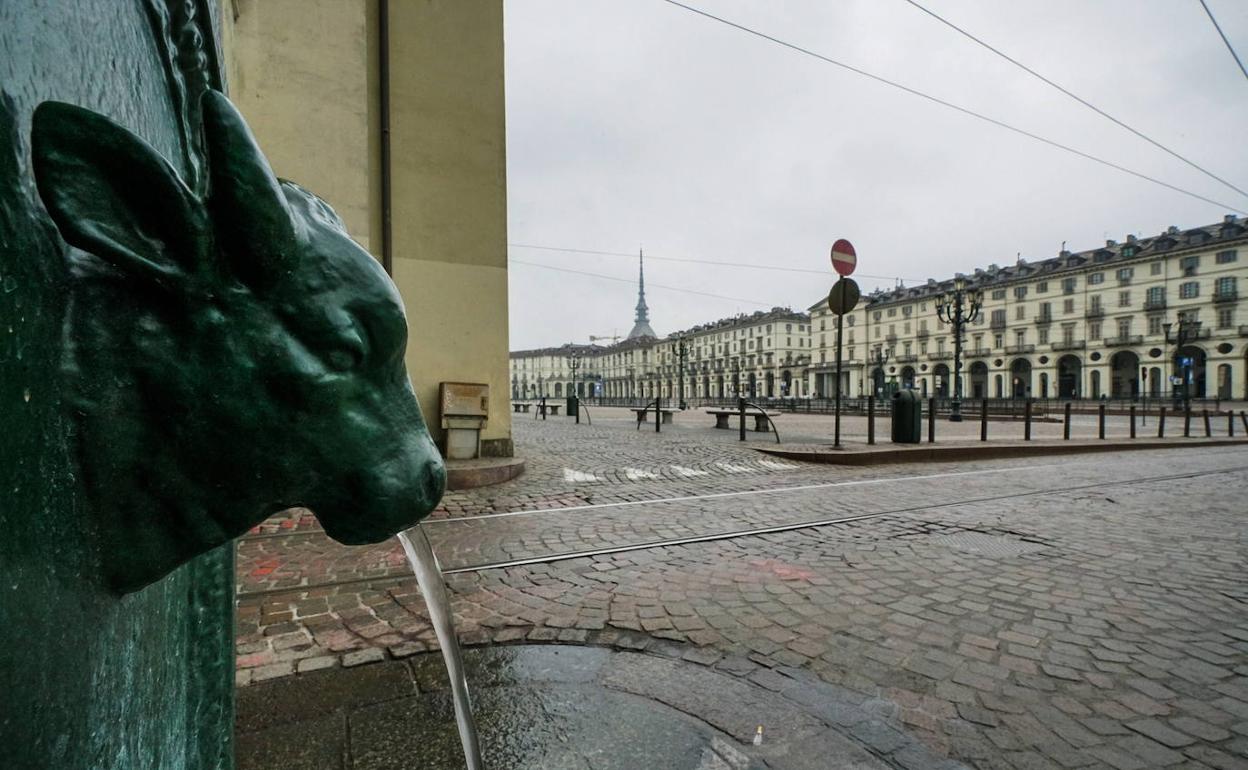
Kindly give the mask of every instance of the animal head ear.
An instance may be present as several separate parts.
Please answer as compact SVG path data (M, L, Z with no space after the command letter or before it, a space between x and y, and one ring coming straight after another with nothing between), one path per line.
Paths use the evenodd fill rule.
M253 287L272 284L291 268L296 246L295 223L280 184L241 115L223 94L209 90L204 93L202 107L205 137L209 157L210 177L209 203L218 240L231 270L242 282Z
M66 243L100 257L128 275L173 287L189 274L205 266L211 238L206 211L159 152L137 136L106 117L82 108L58 102L43 102L34 111L32 130L33 170L39 194Z

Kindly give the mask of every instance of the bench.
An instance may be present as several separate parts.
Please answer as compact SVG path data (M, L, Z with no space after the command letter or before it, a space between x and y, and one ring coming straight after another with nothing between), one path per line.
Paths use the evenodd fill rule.
M513 402L513 406L515 413L522 413L520 412L528 413L530 408L531 404L527 402Z
M555 403L549 403L544 405L538 404L538 411L544 414L543 410L548 410L552 416L558 416L558 410L563 405Z
M648 422L648 413L655 410L646 408L630 408L636 414L638 423ZM661 411L663 424L673 424L673 415L675 410L669 409L663 409Z
M778 416L779 412L760 412L756 410L745 410L745 416L755 418L754 432L771 432L769 417ZM720 429L731 429L730 418L741 415L738 409L726 410L707 410L707 414L713 415L716 419L715 428Z

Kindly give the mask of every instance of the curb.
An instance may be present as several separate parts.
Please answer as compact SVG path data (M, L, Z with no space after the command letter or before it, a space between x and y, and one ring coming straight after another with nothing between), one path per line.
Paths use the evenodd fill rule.
M987 442L957 445L919 445L870 449L844 449L838 451L824 448L804 450L752 447L755 451L791 460L817 463L854 466L884 464L930 462L952 462L1037 456L1066 455L1090 453L1220 446L1248 446L1248 438L1242 439L1193 439L1074 442L1070 441L994 444Z

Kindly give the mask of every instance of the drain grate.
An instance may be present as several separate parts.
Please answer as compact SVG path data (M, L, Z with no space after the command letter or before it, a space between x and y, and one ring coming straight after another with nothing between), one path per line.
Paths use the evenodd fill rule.
M931 544L965 552L1003 558L1007 558L1041 551L1048 547L1042 544L1027 542L1013 538L976 532L962 532L958 533L933 537L928 540Z

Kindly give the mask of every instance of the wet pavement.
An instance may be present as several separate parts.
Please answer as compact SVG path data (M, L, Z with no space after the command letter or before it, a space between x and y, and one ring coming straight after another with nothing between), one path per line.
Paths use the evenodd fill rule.
M878 718L878 705L797 672L777 673L767 688L739 676L660 656L572 646L516 646L469 651L466 658L486 766L503 770L633 770L650 767L677 770L874 770L891 766L875 755L896 757L910 767L956 769L959 765L942 759ZM463 759L441 662L435 654L350 669L337 669L259 684L239 691L238 770L334 770L395 770L463 768ZM760 745L751 740L759 726L764 728Z
M655 660L735 681L800 704L828 730L890 767L928 767L940 757L983 768L1248 768L1248 448L1192 448L1085 456L849 468L760 461L761 455L694 423L656 436L596 417L592 428L561 421L517 423L517 440L532 473L502 487L450 494L428 530L445 568L470 568L448 580L461 642L478 651L540 644ZM276 516L239 544L238 673L241 698L318 676L324 681L424 659L437 645L397 542L353 549L330 542L306 513ZM780 756L750 753L750 724L709 718L700 704L671 701L708 684L673 684L672 671L658 671L653 693L595 684L631 698L575 701L622 709L636 697L695 719L677 743L698 746L692 735L716 735L752 759L777 768ZM550 711L555 682L530 699L507 693L541 715ZM243 738L239 751L260 752L268 742ZM568 552L605 547L621 550L569 558ZM539 562L470 569L519 558ZM438 722L436 709L410 718ZM705 541L672 543L671 538L710 537ZM452 730L448 709L438 729ZM911 746L930 752L918 762Z

